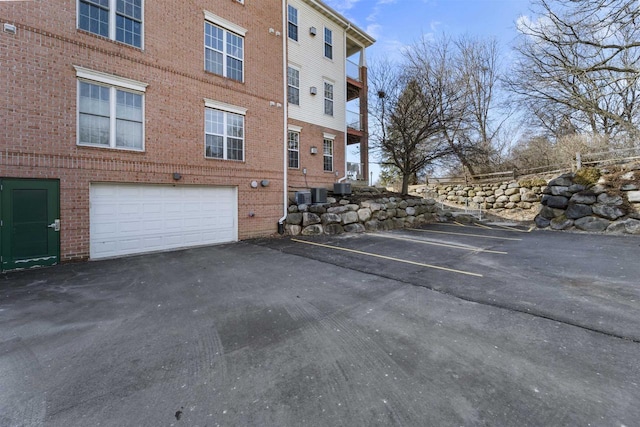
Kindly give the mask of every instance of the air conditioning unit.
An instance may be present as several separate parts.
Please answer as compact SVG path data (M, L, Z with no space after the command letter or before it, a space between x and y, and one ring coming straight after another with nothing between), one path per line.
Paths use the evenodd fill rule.
M311 191L306 190L304 191L296 191L295 194L295 200L296 204L300 205L301 204L311 204L312 202Z
M351 184L349 183L334 183L333 193L335 194L344 195L350 195L351 193Z
M320 204L327 203L327 189L325 188L311 188L311 195L312 203L316 204Z

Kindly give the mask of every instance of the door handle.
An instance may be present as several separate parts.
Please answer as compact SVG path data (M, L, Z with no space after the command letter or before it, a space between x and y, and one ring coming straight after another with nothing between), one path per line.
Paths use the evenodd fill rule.
M48 224L48 228L52 228L55 230L53 231L59 232L60 230L60 219L55 219L53 223L49 225Z

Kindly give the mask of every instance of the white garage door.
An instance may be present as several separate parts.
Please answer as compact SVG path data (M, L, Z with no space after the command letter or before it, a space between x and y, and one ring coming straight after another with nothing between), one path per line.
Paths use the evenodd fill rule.
M92 259L234 241L237 241L237 192L235 187L174 186L152 185L107 184L92 184L90 192L90 255Z

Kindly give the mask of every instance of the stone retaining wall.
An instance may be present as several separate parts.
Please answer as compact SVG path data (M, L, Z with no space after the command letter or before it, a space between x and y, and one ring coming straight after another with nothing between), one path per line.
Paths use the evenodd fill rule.
M640 190L637 183L640 178L640 166L637 170L633 170L625 173L614 180L601 179L596 185L585 186L575 182L575 174L571 173L565 174L549 182L541 201L542 205L541 210L535 218L536 225L541 228L550 228L554 230L563 230L574 229L593 232L605 232L621 234L640 234Z
M472 207L487 210L519 209L536 211L539 207L541 198L546 187L546 181L541 179L532 180L512 181L500 183L457 185L444 185L428 184L426 195L435 197L439 200L450 202L464 206L468 204Z
M285 222L285 230L290 235L316 235L327 234L331 235L352 232L358 232L395 229L416 226L430 221L435 218L437 210L436 201L432 199L426 199L413 196L385 195L376 189L366 187L365 191L356 188L352 196L329 196L326 204L298 205L290 200L289 212Z

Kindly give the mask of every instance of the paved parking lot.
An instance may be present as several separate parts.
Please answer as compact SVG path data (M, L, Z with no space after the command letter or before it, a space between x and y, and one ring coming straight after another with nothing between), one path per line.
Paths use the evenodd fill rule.
M272 239L12 273L0 277L0 426L141 425L145 426L286 425L564 425L633 426L640 417L640 264L638 258L640 238L532 231L504 225L431 225L422 229L317 238Z

